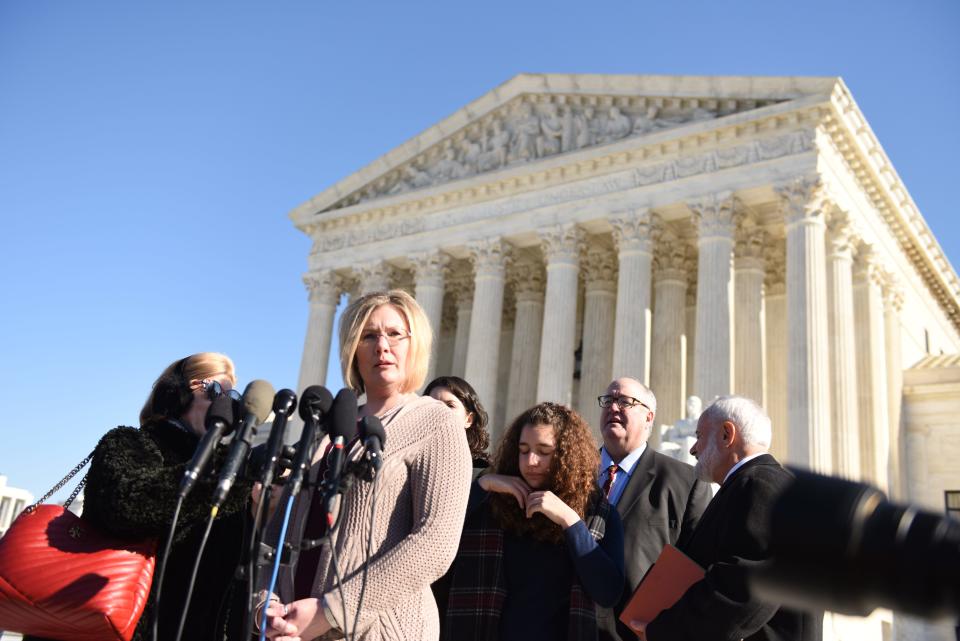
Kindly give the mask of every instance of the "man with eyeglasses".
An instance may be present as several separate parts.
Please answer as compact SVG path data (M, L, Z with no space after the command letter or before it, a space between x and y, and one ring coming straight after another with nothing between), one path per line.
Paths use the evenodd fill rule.
M656 398L652 391L640 382L631 378L617 378L598 399L601 409L601 430L603 441L598 482L610 502L619 510L624 530L626 583L620 601L613 609L597 608L599 640L635 640L635 634L617 618L646 572L656 559L666 543L677 545L682 536L689 536L711 498L710 485L697 480L692 466L655 451L647 443L656 416Z

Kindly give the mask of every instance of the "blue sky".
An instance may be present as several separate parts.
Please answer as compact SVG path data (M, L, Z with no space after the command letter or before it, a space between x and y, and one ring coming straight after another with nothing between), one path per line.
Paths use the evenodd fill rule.
M235 359L242 384L263 377L278 387L295 387L307 316L307 300L301 281L310 242L286 218L290 209L520 72L728 75L842 75L952 263L960 262L956 214L956 150L960 148L960 4L952 0L924 2L724 1L682 2L351 2L68 2L9 0L0 4L0 402L5 411L0 468L12 484L41 494L89 451L103 432L118 424L133 424L151 383L169 361L199 350L225 351Z

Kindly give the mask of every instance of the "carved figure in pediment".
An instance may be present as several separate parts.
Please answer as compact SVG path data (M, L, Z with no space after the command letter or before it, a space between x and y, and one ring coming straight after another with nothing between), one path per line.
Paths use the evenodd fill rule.
M486 140L486 148L481 153L478 158L478 171L482 172L499 168L506 163L510 137L510 133L504 129L502 121L496 118L492 123L492 130Z
M447 146L443 153L442 157L434 164L431 173L434 179L439 180L452 180L460 178L464 175L464 167L456 159L456 152L452 147Z
M693 122L712 119L718 115L713 111L708 109L702 108L697 108L693 110L689 120Z
M514 138L509 157L512 160L528 161L537 158L537 139L540 134L540 120L529 103L523 102L518 108L518 116L514 123Z
M632 135L641 135L647 133L659 127L657 121L658 107L651 105L645 112L636 116L632 128Z
M587 106L580 112L574 113L572 117L575 134L575 148L579 149L592 145L596 139L596 132L594 129L594 110L592 106Z
M605 141L612 141L621 139L629 135L631 131L631 123L629 117L622 113L618 107L611 107L609 111L609 115L605 125Z
M563 145L564 122L558 114L556 105L548 104L544 109L545 113L540 120L542 135L537 138L538 157L541 157L561 152Z
M433 182L427 173L420 170L411 164L404 167L400 180L387 192L391 195L401 193L414 189L425 187Z
M466 138L460 144L460 152L459 161L463 167L464 175L472 175L478 171L478 162L482 149L481 143Z

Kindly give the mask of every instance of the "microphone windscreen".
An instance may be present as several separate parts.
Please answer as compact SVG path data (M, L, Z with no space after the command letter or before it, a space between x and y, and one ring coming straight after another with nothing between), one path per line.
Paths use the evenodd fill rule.
M209 408L205 417L205 425L207 429L211 428L215 422L222 421L226 426L222 435L228 434L234 430L234 422L233 399L227 395L222 395L213 400Z
M338 392L331 409L329 433L332 439L341 436L346 443L352 440L357 436L357 398L353 390L344 388Z
M272 410L273 400L275 392L272 386L269 382L258 379L249 383L245 389L243 395L243 402L244 412L252 415L256 417L259 423L264 422L267 418Z
M314 385L308 387L302 392L299 405L299 415L305 422L310 420L312 414L316 413L322 416L328 413L333 403L333 397L330 391L322 386Z
M289 415L293 410L297 402L296 394L291 390L284 388L277 392L273 400L272 408L275 413L280 414L285 414Z
M365 416L360 421L360 429L361 437L365 440L371 437L377 437L382 447L386 444L386 435L384 427L380 419L375 416Z

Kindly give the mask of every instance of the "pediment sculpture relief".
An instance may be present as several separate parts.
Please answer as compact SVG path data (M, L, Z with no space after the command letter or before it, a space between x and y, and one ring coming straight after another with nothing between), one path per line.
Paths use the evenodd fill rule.
M561 96L552 101L525 96L506 107L468 126L457 134L430 149L405 165L379 178L370 185L340 201L334 208L346 206L386 195L394 195L560 154L643 135L693 122L711 119L737 111L736 107L703 108L704 101L671 99L663 100L634 100L635 106L585 104L578 98L569 100Z

